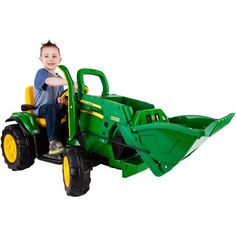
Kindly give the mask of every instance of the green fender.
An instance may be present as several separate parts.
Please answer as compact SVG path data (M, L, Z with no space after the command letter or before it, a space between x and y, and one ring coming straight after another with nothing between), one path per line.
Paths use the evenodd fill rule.
M16 121L26 133L30 135L34 135L39 133L39 128L38 124L34 115L27 112L15 112L13 113L12 113L11 117L6 120L6 122L11 121Z

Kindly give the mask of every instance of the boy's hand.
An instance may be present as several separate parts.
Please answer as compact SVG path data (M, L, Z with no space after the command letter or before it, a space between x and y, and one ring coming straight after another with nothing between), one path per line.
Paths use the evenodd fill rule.
M74 84L74 88L77 93L78 90L78 86L76 82Z
M65 99L61 99L61 97L58 97L57 100L58 104L62 104L67 105L68 102L67 99L63 98Z

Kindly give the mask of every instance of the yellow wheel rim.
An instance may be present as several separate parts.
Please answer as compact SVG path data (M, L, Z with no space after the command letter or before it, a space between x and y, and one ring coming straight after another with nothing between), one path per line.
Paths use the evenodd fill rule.
M4 151L6 158L10 163L14 163L16 161L17 155L17 146L14 138L11 134L7 134L4 139Z
M70 184L70 166L69 161L67 156L64 156L63 163L63 174L65 186L68 188Z

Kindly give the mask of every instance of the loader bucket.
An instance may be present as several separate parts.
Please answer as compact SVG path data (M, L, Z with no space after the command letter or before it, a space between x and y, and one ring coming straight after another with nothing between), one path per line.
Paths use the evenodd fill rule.
M230 122L234 115L234 113L232 113L220 119L215 119L203 116L191 115L179 116L163 120L162 122L153 122L134 126L132 130L139 135L139 148L147 151L140 151L139 154L147 165L156 176L161 176L173 168L177 164L188 156L194 151L209 137L216 133Z

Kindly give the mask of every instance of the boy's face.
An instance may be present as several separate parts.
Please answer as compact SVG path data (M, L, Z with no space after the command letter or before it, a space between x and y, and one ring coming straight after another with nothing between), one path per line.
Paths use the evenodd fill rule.
M40 60L46 69L51 72L55 72L55 70L58 65L61 61L60 53L56 47L44 47L41 52L40 59Z

